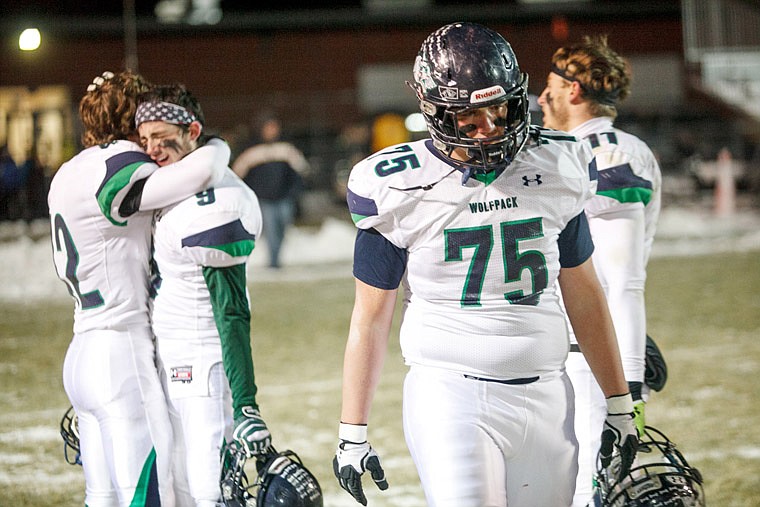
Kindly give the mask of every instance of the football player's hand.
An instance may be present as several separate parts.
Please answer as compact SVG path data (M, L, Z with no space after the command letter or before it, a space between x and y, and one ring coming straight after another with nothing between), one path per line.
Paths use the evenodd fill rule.
M607 405L608 413L604 424L601 438L600 457L602 467L607 468L612 463L613 452L619 452L620 467L616 478L621 479L629 472L636 455L638 444L638 436L634 422L633 401L630 394L607 397Z
M341 423L339 434L339 443L333 461L333 470L340 486L353 496L356 501L366 506L367 500L362 487L362 476L365 471L369 471L372 478L380 490L386 490L388 486L384 471L380 464L379 456L366 440L367 430L366 425L356 425Z
M265 423L261 417L259 410L249 406L242 407L242 415L236 418L232 437L244 450L247 457L264 454L271 444L271 435Z
M645 401L643 397L643 390L644 386L642 382L630 381L628 383L633 402L634 421L639 438L643 437L646 423L645 422Z

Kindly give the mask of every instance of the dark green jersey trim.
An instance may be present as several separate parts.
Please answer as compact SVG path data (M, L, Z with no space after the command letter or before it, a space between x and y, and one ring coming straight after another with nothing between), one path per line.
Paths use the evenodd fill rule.
M355 224L364 219L368 217L367 215L364 215L352 213L351 216L352 220L354 223Z
M645 206L650 202L652 195L652 189L642 188L623 188L619 189L598 191L597 195L605 196L616 200L622 203L629 203L642 202Z
M255 240L243 240L235 242L221 245L210 246L206 247L222 251L234 257L238 257L243 256L248 257L254 249L255 245Z
M244 263L233 266L221 268L211 267L203 267L203 275L208 288L216 326L220 336L224 369L230 385L235 420L242 414L242 407L247 406L258 407L256 400L257 389L255 381L251 347L250 324L251 315L246 292L246 267Z
M158 482L156 466L156 455L155 448L152 448L143 466L130 507L160 507L160 498L158 490Z
M472 175L472 178L486 185L491 185L501 173L500 171L492 170L484 173L482 172L477 172Z
M126 165L108 179L98 193L96 198L102 214L114 225L119 226L126 226L126 221L120 222L113 218L111 211L111 205L119 192L128 186L134 173L146 161L139 161Z

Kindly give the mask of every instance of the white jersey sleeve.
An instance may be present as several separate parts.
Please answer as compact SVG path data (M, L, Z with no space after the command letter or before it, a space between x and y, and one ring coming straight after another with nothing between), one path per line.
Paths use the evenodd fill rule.
M226 142L218 138L213 138L205 145L193 151L177 162L160 168L146 182L141 194L139 210L153 210L173 204L179 200L213 186L220 182L228 169L231 150Z
M588 172L593 169L593 157L588 146L569 135L532 132L531 141L501 175L485 183L473 177L462 184L462 173L441 158L428 140L394 146L365 159L353 168L348 184L348 207L358 228L374 228L397 247L406 249L408 256L405 284L407 302L401 330L401 344L406 361L451 369L463 373L496 378L526 377L562 367L568 348L567 332L554 285L560 268L558 238L569 222L580 214L593 189Z

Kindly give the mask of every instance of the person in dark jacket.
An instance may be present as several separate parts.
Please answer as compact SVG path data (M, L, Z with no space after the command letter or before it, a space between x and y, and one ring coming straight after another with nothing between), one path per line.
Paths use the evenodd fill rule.
M279 268L281 264L280 257L281 249L287 229L292 225L295 215L298 197L303 188L303 180L311 169L308 162L300 150L290 143L280 139L281 127L279 119L270 115L265 115L260 119L259 126L260 142L243 151L234 162L232 166L233 171L253 189L259 199L263 217L263 235L267 243L269 254L269 267Z

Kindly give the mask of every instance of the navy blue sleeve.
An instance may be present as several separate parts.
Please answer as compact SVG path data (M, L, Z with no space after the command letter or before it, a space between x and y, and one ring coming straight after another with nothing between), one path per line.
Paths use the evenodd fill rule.
M559 235L558 241L560 261L561 267L566 268L576 267L584 262L592 255L594 248L587 219L585 212L581 212L580 214L573 218Z
M398 288L406 268L407 258L407 251L394 245L374 229L364 230L359 228L355 241L354 252L353 273L356 278L371 286L386 290L393 290Z

